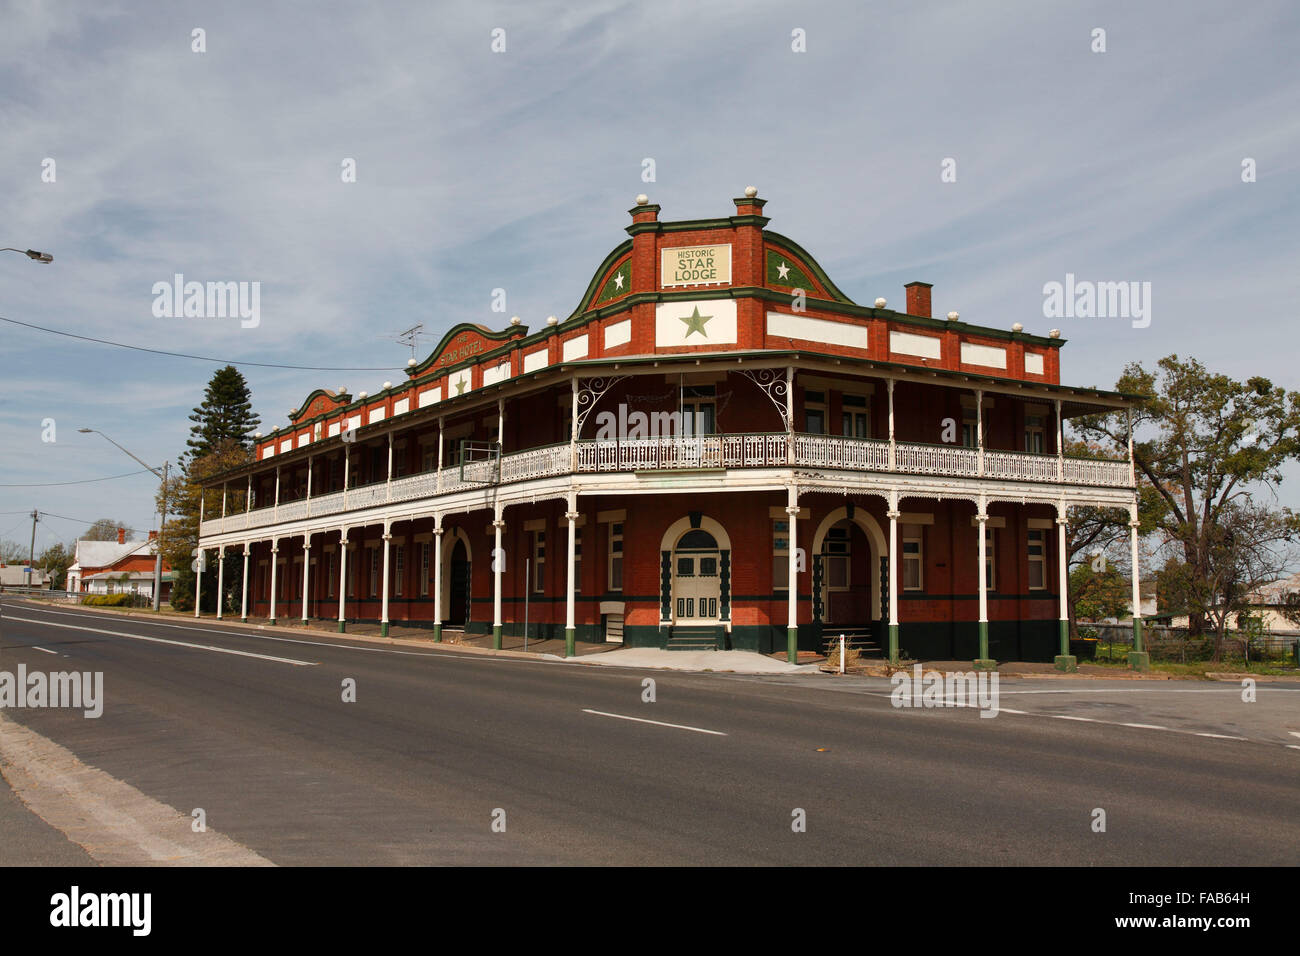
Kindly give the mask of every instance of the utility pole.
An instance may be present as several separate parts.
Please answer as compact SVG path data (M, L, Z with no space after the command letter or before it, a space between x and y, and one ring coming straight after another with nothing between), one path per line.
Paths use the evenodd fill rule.
M32 519L32 527L31 540L29 546L29 560L26 574L27 578L27 588L31 588L32 565L34 561L34 541L36 528L36 524L38 520L38 511L34 509L31 515Z
M160 510L160 522L159 533L155 543L155 563L153 603L153 610L157 613L160 609L160 598L162 586L162 573L161 566L164 534L167 509L168 485L169 462L165 461L163 466L162 483L162 498Z

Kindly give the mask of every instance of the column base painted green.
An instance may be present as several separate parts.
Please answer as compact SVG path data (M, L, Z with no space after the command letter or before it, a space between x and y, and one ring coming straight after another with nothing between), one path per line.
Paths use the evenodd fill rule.
M897 663L899 659L899 625L895 624L888 625L888 660L892 663Z
M442 624L435 624L433 630L433 639L435 643L440 643L442 640Z
M988 621L980 621L978 624L978 641L979 655L976 662L989 660L988 645ZM976 667L977 670L982 668Z
M973 670L978 671L995 671L997 668L997 661L992 659L981 658L973 661Z
M246 617L241 617L241 622L246 624L247 622L248 624L248 618Z
M791 664L797 664L798 644L798 631L797 627L787 627L787 661Z
M1128 655L1128 662L1130 669L1141 672L1146 672L1150 670L1150 664L1149 653L1141 651L1131 651Z
M388 621L381 622L381 636L385 637L389 636L390 625Z
M301 624L305 627L309 626L310 622L308 618L301 618Z
M268 623L269 626L275 626L277 622L276 618L272 617L273 618L269 618Z
M576 630L573 628L566 628L565 633L565 657L572 657L576 656Z
M1141 618L1135 617L1133 623L1133 651L1140 653L1144 652L1143 637L1143 623Z
M343 619L338 621L337 632L340 633L345 633L346 629L346 623Z
M494 625L492 630L493 640L492 648L498 650L502 649L502 625Z
M1057 670L1068 673L1074 673L1078 671L1077 657L1071 655L1063 654L1055 657L1054 661L1054 665Z
M1059 623L1060 657L1066 657L1070 656L1069 630L1069 621L1063 618Z

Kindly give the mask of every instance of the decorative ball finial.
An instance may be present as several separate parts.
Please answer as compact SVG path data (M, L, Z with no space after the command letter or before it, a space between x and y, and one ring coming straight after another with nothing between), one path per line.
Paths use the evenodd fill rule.
M556 316L552 315L547 317L546 322L548 326L553 326L557 325L559 320Z
M414 367L417 363L416 359L413 357L407 360L407 367Z
M512 326L519 326L522 321L520 317L516 315L509 320L509 324Z
M1055 339L1060 337L1061 333L1059 329L1053 329L1049 331L1049 337Z
M366 391L362 391L358 393L358 398L363 400L367 397L368 393Z
M642 206L649 204L649 197L645 194L639 194L635 201L637 205Z
M383 390L387 390L392 388L392 381L385 381L383 384Z
M884 297L880 297L876 299L874 304L876 308L882 309L886 307L887 301Z
M259 439L263 437L261 432L259 431L255 431L253 436L255 439Z
M1013 324L1012 329L1013 332L1018 333L1023 331L1023 325L1018 322Z
M744 195L748 198L755 198L758 191L756 187L752 186L747 186L744 190Z
M950 321L955 322L959 320L959 313L956 311L950 311L947 315L947 319Z

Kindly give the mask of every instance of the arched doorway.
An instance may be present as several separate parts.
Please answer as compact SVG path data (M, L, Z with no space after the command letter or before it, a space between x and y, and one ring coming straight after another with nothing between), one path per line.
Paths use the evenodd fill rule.
M672 622L676 625L696 625L717 624L721 618L722 591L721 568L721 548L712 534L702 529L692 529L683 534L675 543L672 553Z
M861 506L847 505L833 510L822 519L813 537L811 576L814 621L823 626L834 626L836 630L867 630L878 640L883 639L885 624L888 618L888 577L887 540L878 522Z
M455 626L464 626L469 618L470 584L470 563L468 551L465 541L457 536L450 556L447 619L448 624Z

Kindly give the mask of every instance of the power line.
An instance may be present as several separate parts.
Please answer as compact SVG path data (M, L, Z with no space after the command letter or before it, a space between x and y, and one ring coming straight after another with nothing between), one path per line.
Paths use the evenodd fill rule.
M60 482L48 482L33 484L0 484L0 488L18 488L63 486L111 480L147 473L149 469L142 469L130 473L93 479L88 479Z
M89 526L94 524L103 519L96 519L93 521L87 521L43 511L38 511L41 516L53 517ZM147 531L142 532L138 529L128 528L121 529L132 534L148 533Z
M283 369L321 371L402 371L405 369L394 367L321 367L233 360L160 350L101 339L36 325L0 316L1 321L39 331L94 343L149 353L228 365L239 365Z

